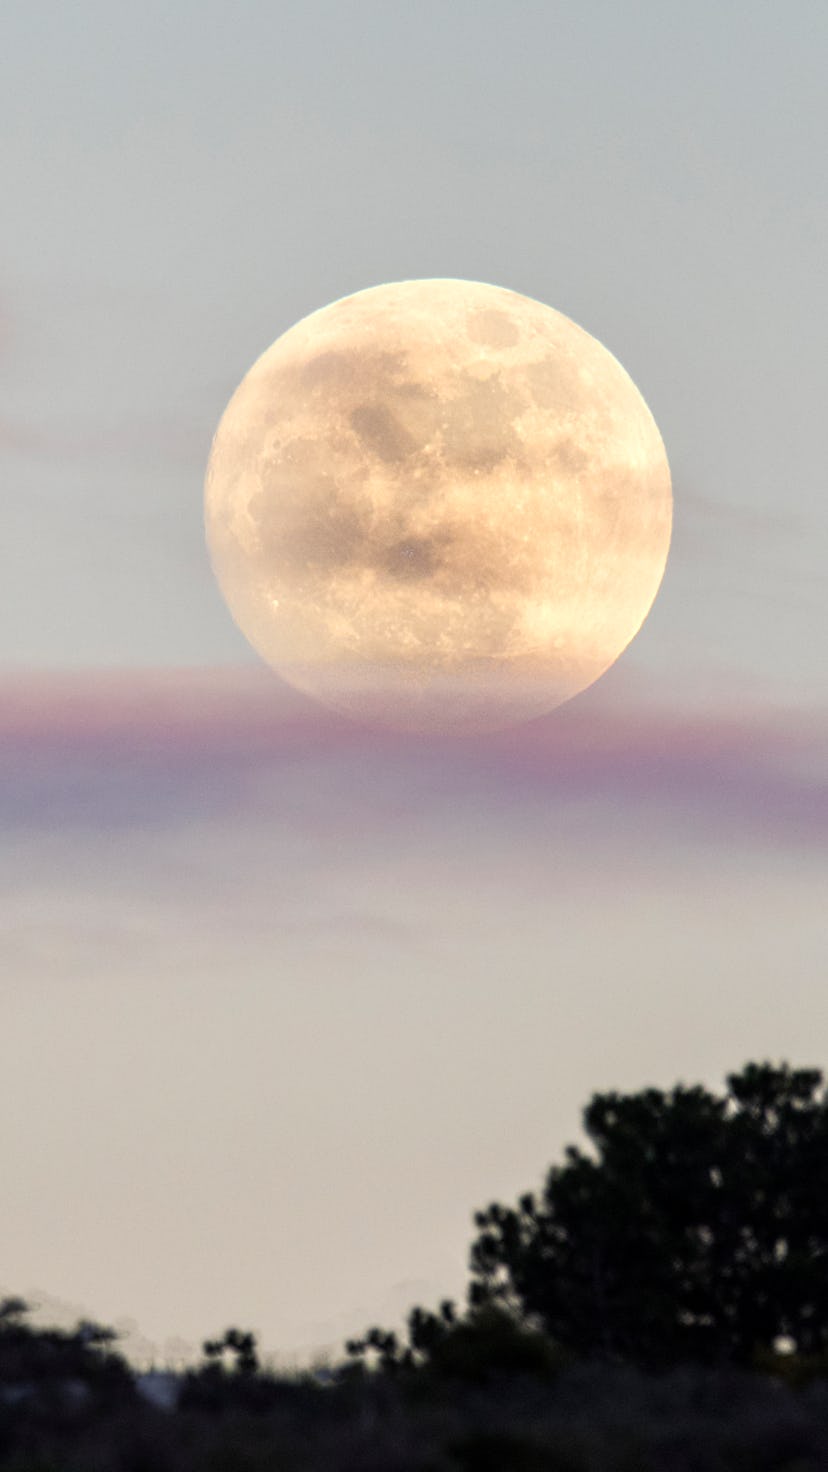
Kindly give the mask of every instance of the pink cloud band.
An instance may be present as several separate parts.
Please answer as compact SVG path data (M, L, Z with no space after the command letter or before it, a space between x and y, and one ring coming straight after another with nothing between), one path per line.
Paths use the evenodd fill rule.
M240 668L43 675L8 674L0 680L0 800L8 822L30 824L86 822L94 824L184 818L188 813L245 808L253 776L309 762L328 765L334 786L347 787L350 770L374 770L387 791L396 771L402 805L426 789L434 801L478 793L483 803L598 801L660 813L679 807L713 824L774 839L810 842L828 836L828 717L825 712L724 711L683 714L643 708L621 708L593 691L546 718L481 738L404 735L359 726L311 704L263 670Z

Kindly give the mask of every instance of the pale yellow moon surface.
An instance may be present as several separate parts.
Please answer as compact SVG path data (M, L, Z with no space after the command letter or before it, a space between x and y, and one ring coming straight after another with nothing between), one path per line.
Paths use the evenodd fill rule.
M215 434L206 477L206 533L212 565L231 614L255 650L292 685L347 716L402 729L489 730L544 714L591 684L610 666L638 631L660 586L670 541L672 501L668 462L654 418L626 371L597 340L557 310L501 287L453 279L401 281L361 291L312 313L286 332L256 361L233 396Z

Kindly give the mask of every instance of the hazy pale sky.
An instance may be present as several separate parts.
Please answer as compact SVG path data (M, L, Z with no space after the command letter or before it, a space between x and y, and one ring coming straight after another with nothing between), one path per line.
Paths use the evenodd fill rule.
M0 1227L0 1287L62 1300L109 1321L130 1317L153 1343L200 1339L238 1321L285 1355L334 1342L419 1300L462 1293L473 1209L530 1187L579 1129L579 1109L594 1089L708 1081L758 1055L823 1065L828 1027L824 990L828 732L825 451L827 11L821 0L403 3L27 3L7 5L0 32L0 162L6 222L0 247L0 812L3 818L0 1163L9 1191ZM305 313L364 286L425 275L487 280L550 303L596 335L626 366L654 413L672 465L676 530L664 585L643 631L609 676L562 711L501 736L451 742L383 736L329 717L262 669L225 612L203 549L202 479L211 437L231 392L261 351Z

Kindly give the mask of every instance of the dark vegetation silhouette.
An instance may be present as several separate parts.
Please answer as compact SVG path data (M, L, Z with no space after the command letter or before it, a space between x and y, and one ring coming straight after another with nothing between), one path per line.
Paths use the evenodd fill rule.
M576 1351L654 1368L686 1361L749 1364L783 1337L803 1356L828 1352L828 1109L820 1071L752 1063L727 1079L727 1091L719 1097L700 1087L595 1095L584 1110L584 1125L593 1153L569 1146L565 1165L551 1168L541 1195L527 1194L512 1208L495 1204L475 1217L480 1232L472 1248L472 1303L505 1301L536 1320L553 1339Z
M718 1096L700 1087L593 1095L583 1114L587 1148L569 1147L537 1193L476 1213L467 1306L414 1307L402 1332L374 1327L348 1342L344 1359L324 1373L279 1374L261 1365L254 1333L234 1327L204 1344L203 1362L173 1379L173 1400L153 1404L145 1384L117 1351L113 1331L85 1322L71 1332L34 1329L21 1299L0 1302L0 1472L399 1472L758 1472L828 1472L828 1099L819 1070L750 1062Z

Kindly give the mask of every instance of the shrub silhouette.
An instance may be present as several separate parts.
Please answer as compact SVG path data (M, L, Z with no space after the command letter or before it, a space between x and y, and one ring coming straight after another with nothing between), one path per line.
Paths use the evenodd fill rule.
M178 1404L181 1409L199 1411L217 1415L226 1412L241 1411L260 1415L270 1410L284 1395L284 1386L273 1375L262 1370L257 1350L256 1336L251 1332L229 1327L219 1339L205 1341L203 1345L204 1360L201 1366L184 1374L179 1385Z
M420 1371L434 1378L480 1383L496 1377L530 1375L551 1378L562 1368L567 1359L542 1332L520 1322L506 1308L494 1303L471 1310L463 1319L458 1319L454 1304L447 1299L436 1314L417 1306L410 1311L407 1323L407 1340L401 1341L394 1332L372 1327L362 1338L347 1341L346 1351L353 1361L393 1377L405 1372Z
M433 1375L472 1382L482 1382L501 1377L530 1375L546 1379L554 1378L566 1361L544 1334L518 1322L512 1315L496 1305L489 1305L474 1311L437 1340L429 1352L429 1367Z
M571 1351L656 1368L682 1361L752 1363L771 1354L783 1335L801 1357L828 1355L828 1108L820 1070L749 1062L740 1073L728 1076L726 1093L716 1096L700 1086L593 1095L582 1116L593 1153L569 1146L564 1165L551 1168L540 1196L525 1194L513 1208L494 1203L475 1217L478 1235L472 1246L470 1304L505 1304Z
M209 1364L221 1366L225 1361L225 1357L229 1354L234 1362L235 1372L239 1374L253 1374L258 1370L259 1366L255 1334L242 1331L235 1328L229 1328L220 1339L213 1341L204 1341L203 1352Z
M36 1329L25 1321L30 1307L22 1298L5 1298L0 1303L0 1384L7 1389L6 1399L9 1403L31 1408L62 1395L80 1405L105 1403L131 1397L134 1392L134 1381L126 1361L111 1348L116 1337L115 1331L87 1321L80 1322L74 1330Z

